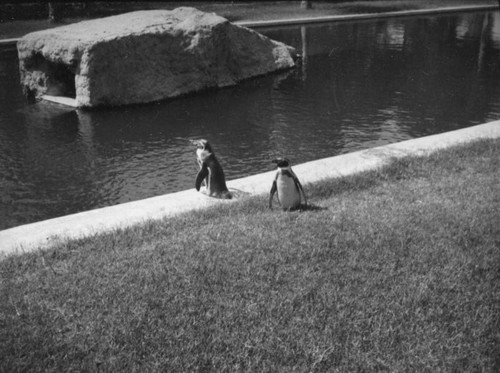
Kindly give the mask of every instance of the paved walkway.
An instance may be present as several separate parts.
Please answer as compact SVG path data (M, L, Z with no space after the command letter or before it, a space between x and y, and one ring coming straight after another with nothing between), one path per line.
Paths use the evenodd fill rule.
M136 224L190 212L223 203L230 204L249 195L260 195L269 193L274 175L273 171L230 181L226 184L237 195L235 200L220 200L209 197L193 189L80 213L20 226L0 231L0 256L42 249L61 240L79 238L129 226ZM500 138L500 121L488 123L458 130L360 151L338 156L322 159L293 166L294 170L305 185L324 179L350 175L382 166L395 157L400 158L405 156L427 154L437 150L485 138ZM263 203L262 208L267 208L267 203ZM314 196L309 197L314 202Z
M371 19L375 18L390 17L414 16L438 13L472 11L478 11L497 10L499 6L493 5L480 5L464 6L446 7L442 7L430 9L406 10L389 12L375 13L350 14L319 17L303 18L281 20L259 21L247 21L235 22L235 23L243 26L252 28L263 27L267 27L281 25L287 25L330 22L353 20Z
M268 27L282 25L287 25L332 22L339 21L368 19L386 17L391 17L412 16L436 13L455 12L468 11L497 10L499 6L493 5L487 5L481 4L479 5L471 5L447 7L442 7L431 9L408 10L400 11L373 13L351 14L317 17L307 17L292 19L286 19L262 21L238 21L233 23L251 28ZM0 46L5 45L15 45L20 38L12 38L10 39L0 39Z

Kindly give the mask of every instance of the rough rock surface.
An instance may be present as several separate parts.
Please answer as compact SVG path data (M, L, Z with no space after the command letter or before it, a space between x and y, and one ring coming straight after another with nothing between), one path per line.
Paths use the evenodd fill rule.
M83 22L28 34L21 39L17 45L20 63L21 83L27 95L37 97L45 95L74 97L78 107L88 107L142 103L165 99L209 88L223 87L237 84L241 80L294 66L295 50L291 47L268 38L253 30L232 24L228 20L213 13L205 13L193 8L182 7L171 11L163 10L140 11Z

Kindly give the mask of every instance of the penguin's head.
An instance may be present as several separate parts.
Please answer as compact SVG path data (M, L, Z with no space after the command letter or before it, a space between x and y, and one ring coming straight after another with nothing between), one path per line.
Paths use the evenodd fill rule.
M290 162L289 159L285 158L276 158L278 159L274 159L272 162L277 164L277 167L284 168L286 168L290 166Z
M199 139L201 140L192 140L192 142L195 146L196 144L197 149L199 149L203 151L206 151L211 153L212 151L210 144L209 144L208 140L204 139Z

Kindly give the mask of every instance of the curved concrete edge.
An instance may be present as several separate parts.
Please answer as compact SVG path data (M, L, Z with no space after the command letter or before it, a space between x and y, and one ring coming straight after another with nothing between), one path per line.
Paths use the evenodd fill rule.
M395 158L402 158L408 156L414 156L427 155L440 150L482 139L491 139L500 138L500 120L491 122L466 128L409 140L359 151L343 155L321 159L294 166L293 168L296 174L307 183L312 183L331 178L353 175L360 172L374 170L387 164Z
M69 239L75 239L123 228L153 220L166 218L211 207L220 204L229 204L248 195L260 195L269 193L275 171L263 173L229 181L227 186L235 192L236 198L232 200L222 200L209 197L193 189L178 192L108 207L93 210L20 226L0 231L0 258L10 254L19 254L45 248L55 243ZM480 139L493 138L500 138L500 120L488 123L435 135L428 136L342 155L321 159L293 166L294 170L304 185L341 176L346 176L378 168L397 158L413 155L428 154L438 150Z
M437 13L453 12L499 10L499 7L495 5L486 5L481 5L462 6L425 9L409 10L389 12L354 14L339 15L316 17L306 17L293 19L258 21L237 21L233 23L245 27L254 28L276 26L291 25L313 23L321 23L339 21L360 20L367 19L393 17L403 16L422 15ZM0 39L0 46L15 45L21 38L11 38L9 39Z
M176 215L185 212L206 208L219 203L230 203L231 200L220 200L208 197L202 193L197 192L193 189L121 204L92 210L28 224L0 231L0 254L17 253L22 253L45 248L53 244L70 239L77 239L119 229L146 222Z

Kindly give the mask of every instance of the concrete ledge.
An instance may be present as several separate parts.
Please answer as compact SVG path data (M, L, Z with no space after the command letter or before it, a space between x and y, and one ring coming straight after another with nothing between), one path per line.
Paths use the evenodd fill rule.
M78 106L75 99L69 97L59 96L43 95L41 98L44 100L64 105L77 108L76 107Z
M118 205L93 210L7 229L0 232L0 257L10 254L17 254L45 248L61 240L73 239L131 226L136 224L203 209L220 204L229 204L248 195L260 195L268 193L274 176L274 171L264 173L230 181L227 186L236 194L235 200L221 200L208 197L193 189ZM324 179L350 175L363 171L373 170L387 163L392 159L412 155L420 155L479 139L500 138L500 120L467 128L346 154L322 159L292 166L294 170L304 184L310 184ZM309 196L313 201L315 196ZM263 204L264 210L268 206Z
M430 9L409 10L401 11L374 13L352 14L317 17L308 17L293 19L278 20L258 21L236 21L234 24L251 28L265 27L285 25L291 25L313 23L319 23L339 21L359 20L366 19L407 16L437 13L463 12L468 11L480 11L497 10L500 8L495 5L474 5L470 6L466 6L446 7ZM0 39L0 46L5 45L15 45L20 38L13 38L9 39Z
M400 11L372 13L337 15L320 17L308 17L293 19L261 21L247 21L235 22L235 24L251 28L267 27L285 25L292 25L314 23L324 23L329 22L358 20L393 17L412 16L424 15L438 13L462 12L471 11L476 11L499 10L498 6L490 5L474 5L472 6L467 6L447 7L428 9L406 10Z
M8 39L0 39L0 46L4 46L15 45L19 39L20 38L10 38Z

